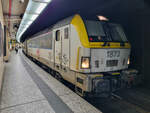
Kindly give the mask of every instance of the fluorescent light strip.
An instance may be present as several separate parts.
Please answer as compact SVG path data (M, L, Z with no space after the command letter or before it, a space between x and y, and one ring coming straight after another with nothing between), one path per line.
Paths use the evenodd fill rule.
M34 20L39 16L37 15L32 15L31 20L35 21Z
M33 0L33 2L46 3L48 3L52 0Z
M40 1L41 0L37 0L39 2L36 2L37 5L38 3L39 4L37 8L36 9L32 9L32 7L36 7L37 6L32 6L36 4L33 2L37 1L35 0L36 1L30 0L29 1L29 2L26 10L22 20L19 28L17 34L17 40L20 41L20 39L23 34L28 28L36 19L45 8L51 1L52 0L47 0L41 1L43 0Z
M44 9L44 8L48 5L44 3L40 3L39 8L38 6L35 12L40 14Z

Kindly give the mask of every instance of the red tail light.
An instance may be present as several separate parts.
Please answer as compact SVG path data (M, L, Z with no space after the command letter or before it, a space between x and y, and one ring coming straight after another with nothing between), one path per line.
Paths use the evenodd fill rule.
M92 37L88 38L91 40L89 41L93 41L93 38Z

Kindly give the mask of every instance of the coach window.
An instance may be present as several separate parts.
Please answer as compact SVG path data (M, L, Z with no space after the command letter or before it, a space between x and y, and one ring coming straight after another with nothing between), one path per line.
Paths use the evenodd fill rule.
M60 39L60 30L57 30L56 33L56 41L59 41Z
M69 37L69 32L68 34L69 30L68 27L64 29L64 39L68 39Z

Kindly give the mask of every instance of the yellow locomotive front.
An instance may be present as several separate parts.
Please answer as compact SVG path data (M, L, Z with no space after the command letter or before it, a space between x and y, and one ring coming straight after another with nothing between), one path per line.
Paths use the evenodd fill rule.
M86 47L85 48L85 50L89 51L89 57L86 56L81 58L81 68L89 68L91 73L103 72L116 71L126 69L128 68L130 52L130 45L125 35L121 26L116 24L112 24L107 22L93 21L85 21L85 26L87 31L88 37L87 36L89 45ZM86 48L90 48L88 49L86 49Z
M128 71L128 66L130 62L129 60L131 47L121 26L117 24L110 23L107 21L99 21L87 20L83 20L79 17L77 18L77 16L75 20L74 18L72 24L74 25L79 37L81 45L83 46L78 46L76 71L80 73L77 78L77 87L79 93L81 93L83 89L85 92L90 92L90 93L94 92L94 94L105 93L110 93L119 89L124 85L122 81L124 81L124 83L128 82L128 79L124 79L126 75L127 74L123 74L124 71ZM133 72L132 75L130 72L129 76L133 76ZM87 77L82 77L85 75Z

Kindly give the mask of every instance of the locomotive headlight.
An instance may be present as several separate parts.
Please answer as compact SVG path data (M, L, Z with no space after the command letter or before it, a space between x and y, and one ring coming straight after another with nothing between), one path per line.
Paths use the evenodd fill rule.
M81 60L81 67L82 69L86 69L90 68L90 57L82 57Z
M130 62L130 58L129 57L127 63L129 66Z

